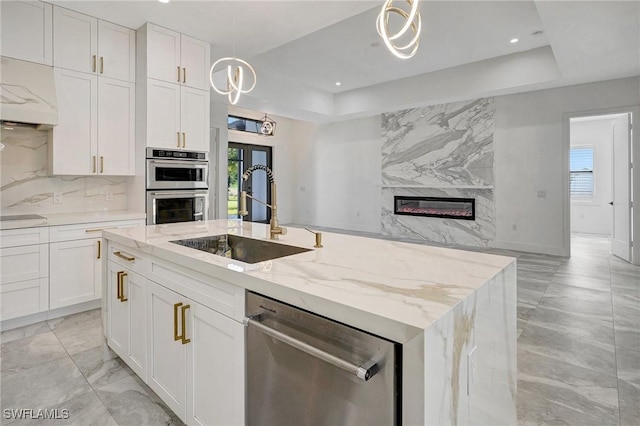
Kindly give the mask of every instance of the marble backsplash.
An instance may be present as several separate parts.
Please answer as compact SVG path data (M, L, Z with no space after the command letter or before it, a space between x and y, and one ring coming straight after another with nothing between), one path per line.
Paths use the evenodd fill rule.
M62 213L94 211L123 210L127 208L127 183L130 178L117 176L49 176L47 162L47 132L26 128L17 128L10 131L1 129L0 141L5 147L0 153L0 210L3 215L37 213ZM58 204L53 203L54 191L62 194L62 202ZM109 191L113 198L108 202L105 197Z
M493 141L495 108L493 97L469 101L418 108L382 114L382 234L391 236L442 243L481 247L491 247L495 238L494 183L494 146ZM472 221L426 217L393 215L393 195L475 198L476 202L476 220Z

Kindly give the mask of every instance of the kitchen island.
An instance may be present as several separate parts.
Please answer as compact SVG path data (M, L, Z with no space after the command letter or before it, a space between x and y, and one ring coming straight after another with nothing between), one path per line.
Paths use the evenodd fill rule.
M402 424L516 424L516 266L513 258L428 246L323 232L323 248L314 248L314 236L303 229L290 228L288 234L280 237L279 243L311 249L304 253L250 264L176 244L171 241L225 234L268 240L270 226L233 220L215 220L112 230L106 230L103 237L108 240L109 267L103 284L106 317L113 316L125 298L132 305L138 304L142 312L128 308L128 349L120 346L110 333L119 328L107 319L105 330L109 344L187 423L192 423L194 401L178 401L181 397L171 392L162 394L170 385L158 379L161 360L154 361L154 316L153 293L148 288L167 287L191 301L200 299L230 321L230 330L240 330L245 313L244 298L246 289L402 344L401 411ZM182 309L182 337L177 329L177 309L174 305L174 333L185 342L185 324L191 323ZM238 372L232 393L243 399L244 374ZM193 389L193 377L186 370L186 379L176 381L175 388ZM242 341L227 343L239 354L244 348ZM244 400L226 403L236 407L237 412L244 411ZM230 358L238 370L243 370L243 361ZM228 421L244 421L238 413ZM141 331L136 315L147 327ZM123 273L133 283L124 285ZM192 366L185 369L198 376Z

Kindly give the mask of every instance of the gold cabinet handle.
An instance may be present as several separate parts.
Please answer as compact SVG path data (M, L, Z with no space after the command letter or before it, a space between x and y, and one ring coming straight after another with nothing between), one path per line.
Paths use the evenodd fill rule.
M177 68L177 81L179 84L181 80L180 71L181 71L179 65Z
M104 59L101 55L100 60L100 73L103 74L104 72Z
M179 335L178 330L178 308L183 305L182 304L181 302L179 303L174 304L174 340L177 341L182 339L182 336Z
M183 83L186 83L186 68L183 67Z
M118 300L121 300L122 297L121 292L121 275L125 272L123 271L118 271L117 274L117 296Z
M97 259L101 259L101 240L98 240L97 243Z
M182 147L185 148L186 146L186 133L184 132L182 133L183 137Z
M129 299L124 296L124 278L128 276L129 275L125 272L122 272L120 276L119 284L120 286L120 300L121 302L125 302Z
M127 261L134 261L135 259L135 257L131 256L127 256L122 254L120 251L117 251L113 253L114 255Z
M97 55L93 55L92 58L92 68L93 72L96 72L96 65L97 59Z
M182 337L181 335L182 343L183 345L188 343L192 340L186 338L186 310L190 308L190 305L186 304L188 305L184 305L181 309L182 332Z
M96 156L93 156L92 159L92 169L93 173L96 173Z
M104 173L104 157L102 156L100 156L100 173Z
M177 147L180 148L180 132L177 132Z

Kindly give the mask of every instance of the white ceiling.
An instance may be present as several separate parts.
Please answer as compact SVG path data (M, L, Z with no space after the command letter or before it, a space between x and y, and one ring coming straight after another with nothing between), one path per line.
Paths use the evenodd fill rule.
M53 3L136 29L147 21L183 32L212 43L214 59L234 51L257 67L259 87L245 99L243 106L300 118L339 115L348 115L349 109L341 106L362 103L368 92L393 93L409 83L437 87L442 80L456 88L478 78L478 70L483 70L492 80L501 79L505 84L474 91L467 96L486 96L640 75L640 1L481 1L422 1L420 8L423 20L423 31L418 52L415 57L408 60L398 60L386 50L375 30L375 18L383 1L352 0L348 1L267 0L201 1L173 0L168 4L151 1L53 1ZM357 107L360 112L414 105L417 101L387 96L385 106ZM447 96L431 97L426 93L420 100L424 105L443 100ZM519 78L511 78L506 72L514 73L516 62L521 69ZM514 37L521 39L516 45L508 42ZM456 80L447 80L448 74L455 75ZM543 31L543 35L533 36L534 31Z

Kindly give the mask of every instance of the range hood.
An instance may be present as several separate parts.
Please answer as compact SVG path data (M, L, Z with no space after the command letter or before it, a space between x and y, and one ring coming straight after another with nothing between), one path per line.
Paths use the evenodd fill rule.
M47 130L58 124L58 116L56 94L52 67L25 61L0 56L0 121L4 126L15 125L26 125L41 130Z

